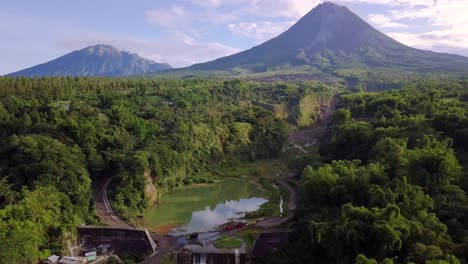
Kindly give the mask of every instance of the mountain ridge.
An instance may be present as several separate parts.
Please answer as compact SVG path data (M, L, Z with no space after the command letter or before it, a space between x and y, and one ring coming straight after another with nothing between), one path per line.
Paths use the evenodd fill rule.
M346 7L329 2L325 2L314 8L286 31L276 37L245 51L208 62L197 64L184 68L190 70L231 70L235 68L242 68L257 72L267 71L269 68L284 65L298 66L307 65L313 66L323 69L331 69L355 67L389 67L418 72L423 71L447 71L466 72L468 68L468 58L458 55L421 50L410 47L399 42L379 31L351 11Z
M63 76L110 76L108 77L122 76L139 75L153 73L160 71L172 69L171 65L164 63L158 63L144 58L135 53L131 53L126 51L122 51L108 44L97 44L73 51L50 61L40 64L15 72L6 75L6 76L17 77L21 76L28 77Z
M438 73L454 75L466 75L468 71L468 58L460 55L421 50L407 46L386 35L373 27L346 7L329 2L320 4L310 11L287 30L279 35L259 45L238 53L211 61L192 65L184 68L174 69L168 64L155 62L142 58L137 54L119 50L110 45L98 44L74 51L51 61L5 75L14 77L19 76L33 77L42 76L115 76L146 75L165 72L170 76L193 76L216 74L227 74L262 73L286 69L293 72L298 69L304 70L304 66L314 72L318 71L324 74L330 74L341 77L349 77L336 72L341 69L363 70L368 72L374 70L398 71L407 73L424 74ZM351 72L351 78L360 73Z

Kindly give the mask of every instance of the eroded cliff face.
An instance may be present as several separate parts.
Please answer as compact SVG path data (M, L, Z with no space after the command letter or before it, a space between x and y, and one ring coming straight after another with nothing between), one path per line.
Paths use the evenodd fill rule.
M299 100L299 104L296 106L294 106L295 111L294 111L296 123L295 125L302 128L303 127L317 126L328 120L333 112L335 105L335 100L333 96L327 96L307 95Z
M153 179L151 175L151 170L146 170L144 174L145 177L147 182L146 185L145 191L146 195L148 198L149 206L151 206L156 202L158 195L158 193L153 181Z
M276 104L272 103L266 103L254 101L251 102L252 105L264 108L275 113L278 118L285 120L292 125L300 128L318 126L328 122L335 108L335 97L331 95L315 95L307 95L294 102L286 103L280 103Z

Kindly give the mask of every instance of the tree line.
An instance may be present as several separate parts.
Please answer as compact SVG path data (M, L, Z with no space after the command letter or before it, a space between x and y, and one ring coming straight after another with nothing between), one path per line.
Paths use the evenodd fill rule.
M207 181L206 173L213 166L225 161L250 161L278 156L281 152L289 130L289 125L270 111L252 106L251 101L296 102L298 97L316 93L331 93L331 87L314 82L300 83L262 83L238 80L200 79L179 80L169 79L60 77L40 78L16 78L0 77L0 242L0 263L29 263L48 256L53 253L60 254L66 239L74 239L76 226L83 224L98 224L94 211L91 192L93 182L115 177L108 191L113 207L121 216L131 221L144 212L149 204L149 197L145 191L149 177L154 183L160 195L177 186L194 182Z
M294 239L290 247L281 256L278 263L428 263L465 263L468 258L468 239L467 232L468 202L466 192L468 188L467 174L465 168L468 164L466 145L468 141L468 84L465 80L442 81L414 81L403 89L376 93L361 92L357 93L345 93L339 96L340 105L334 116L329 135L321 146L318 153L310 153L291 161L290 167L302 170L300 181L300 202L295 217L298 223Z

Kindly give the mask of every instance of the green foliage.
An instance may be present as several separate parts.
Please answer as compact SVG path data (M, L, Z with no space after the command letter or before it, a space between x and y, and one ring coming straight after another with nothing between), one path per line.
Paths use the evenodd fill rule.
M61 251L61 245L54 244L56 240L60 240L68 230L71 230L82 222L83 217L78 214L71 205L70 199L65 194L60 192L54 186L41 186L32 191L24 189L21 193L21 199L17 204L8 205L4 208L0 210L0 238L2 242L0 245L0 262L5 263L28 263L35 262L39 259L48 257L53 252Z
M248 252L251 251L252 248L254 243L257 238L258 234L262 232L262 230L258 228L254 227L247 227L249 228L245 228L236 232L236 235L242 239L246 245L246 249Z
M236 249L241 247L243 243L243 242L236 237L227 235L224 235L213 241L213 245L218 248L223 249Z
M378 262L374 259L370 259L365 256L366 255L360 254L356 257L355 264L379 264L392 264L395 262L391 259L389 259L387 258L380 262Z
M161 258L161 262L159 263L164 264L176 264L177 262L176 255L174 254L171 254L164 256Z
M458 153L463 153L465 148L466 110L468 106L463 96L468 90L466 83L454 82L434 83L420 82L401 90L378 93L363 93L345 94L340 97L341 104L334 116L332 131L327 143L321 146L320 151L324 165L306 166L302 173L299 205L296 215L301 220L297 228L298 236L307 243L301 250L287 249L293 260L312 254L306 261L316 263L459 263L459 259L465 259L467 246L466 233L468 226L462 224L467 214L467 187ZM300 168L304 167L303 163L291 163Z
M351 120L351 111L348 109L338 109L333 115L333 122L337 124L340 124L348 122Z
M309 165L313 167L319 167L323 165L322 161L322 157L318 154L314 152L310 152L310 153L299 155L294 157L289 160L288 164L288 168L294 170L296 170L300 172L304 170Z
M213 165L225 161L246 162L264 158L274 158L281 154L289 129L287 123L268 110L251 106L249 101L263 101L275 98L285 104L297 96L286 86L231 80L192 79L188 80L95 78L16 78L0 77L0 201L2 237L13 236L10 243L4 244L6 252L11 252L12 263L32 262L49 253L61 253L64 233L74 234L76 225L96 223L91 201L91 182L95 180L103 181L110 177L115 177L108 191L114 210L130 221L143 214L149 204L148 182L153 181L159 196L177 186L194 182L209 182L214 180L205 177ZM60 200L58 213L50 206L37 213L44 215L60 215L53 224L46 221L35 226L27 219L14 218L2 210L22 205L25 201L27 192L35 193L38 189L56 185L56 191L44 194L44 199L57 194ZM300 96L317 92L327 92L327 88L318 84L299 83L294 85L300 90ZM32 203L22 206L33 212L38 205Z
M356 259L355 264L378 264L378 262L376 260L372 259L368 259L365 255L361 254L359 254Z

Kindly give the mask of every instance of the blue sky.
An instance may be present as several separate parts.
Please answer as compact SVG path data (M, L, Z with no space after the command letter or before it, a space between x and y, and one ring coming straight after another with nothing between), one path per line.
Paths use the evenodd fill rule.
M322 1L316 0L129 0L85 0L75 1L53 0L0 0L0 33L2 37L0 43L0 74L4 74L45 62L77 49L96 44L110 44L120 49L137 53L144 57L160 62L166 62L176 67L187 66L194 63L207 61L252 47L281 33L314 7ZM468 9L468 0L343 0L334 2L346 6L378 29L405 44L419 48L468 56L468 18L465 14Z

